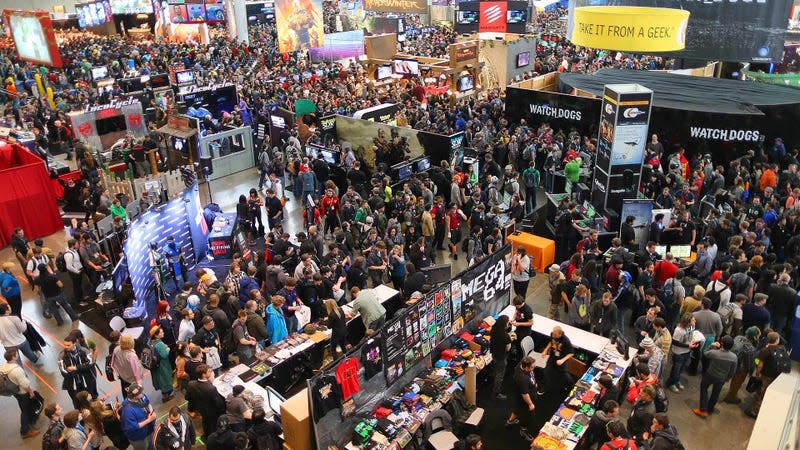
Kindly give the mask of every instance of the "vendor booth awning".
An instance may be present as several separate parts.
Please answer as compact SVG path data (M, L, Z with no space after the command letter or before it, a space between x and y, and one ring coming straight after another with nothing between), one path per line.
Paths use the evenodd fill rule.
M197 134L197 130L191 129L186 130L173 127L166 125L157 129L158 132L183 139L188 139L188 138Z
M28 239L43 237L63 229L63 225L49 178L44 162L25 148L19 145L0 140L0 249L9 244L13 230L17 227L22 227Z
M605 84L637 83L654 91L653 106L680 110L730 114L763 115L760 106L800 104L800 93L797 89L781 86L708 77L700 77L676 74L667 72L603 69L592 75L569 73L559 74L559 91L568 92L574 88L602 97Z

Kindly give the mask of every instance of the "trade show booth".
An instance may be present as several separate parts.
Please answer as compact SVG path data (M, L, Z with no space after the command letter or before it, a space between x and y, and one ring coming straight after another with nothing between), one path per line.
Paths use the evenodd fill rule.
M488 86L504 89L508 83L513 81L522 74L533 71L537 52L537 36L506 33L480 40L480 61L484 63L485 68L482 72L483 82Z
M26 148L18 144L0 140L0 248L8 246L15 227L22 227L28 240L43 237L63 229L63 225L46 166L43 160L29 152Z
M119 140L129 135L138 138L142 138L147 134L147 130L142 105L138 99L128 98L124 100L115 100L107 104L95 106L87 106L84 111L72 112L68 113L76 138L96 150L104 151L108 149Z
M217 133L204 135L199 137L199 156L202 166L211 168L208 179L213 180L251 168L255 163L255 157L253 147L253 134L250 126L235 128L229 128Z

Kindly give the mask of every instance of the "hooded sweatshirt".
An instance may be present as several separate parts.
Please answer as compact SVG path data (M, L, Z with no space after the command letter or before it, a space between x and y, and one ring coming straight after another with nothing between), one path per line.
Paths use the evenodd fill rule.
M650 450L673 450L678 448L678 444L679 442L677 430L672 424L668 428L654 432L650 445Z

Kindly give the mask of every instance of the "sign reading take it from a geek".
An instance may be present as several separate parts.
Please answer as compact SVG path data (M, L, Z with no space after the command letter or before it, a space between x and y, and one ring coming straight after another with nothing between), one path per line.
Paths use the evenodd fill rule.
M573 43L583 46L609 50L640 52L658 52L682 50L685 46L685 38L690 12L676 9L614 6L588 6L575 8L573 25L569 38Z

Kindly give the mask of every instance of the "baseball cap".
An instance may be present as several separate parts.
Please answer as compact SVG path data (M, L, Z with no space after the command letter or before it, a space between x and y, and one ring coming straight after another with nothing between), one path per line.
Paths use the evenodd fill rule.
M137 383L131 383L126 389L126 393L128 397L134 397L139 395L143 393L143 389L142 386Z

